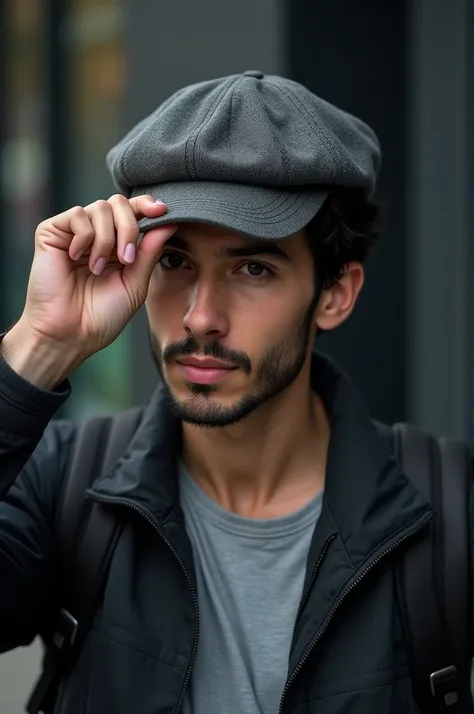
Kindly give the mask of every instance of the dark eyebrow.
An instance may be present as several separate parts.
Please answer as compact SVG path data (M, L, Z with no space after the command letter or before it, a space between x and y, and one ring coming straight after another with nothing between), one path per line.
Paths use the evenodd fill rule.
M189 252L189 246L186 240L174 234L165 242L164 247L170 247Z
M290 258L285 251L284 251L273 242L266 241L252 242L249 241L249 243L237 248L221 245L214 254L216 257L225 259L228 258L235 258L267 255L287 261L290 261Z
M248 243L240 247L232 247L224 245L220 246L214 253L215 257L222 259L237 258L268 255L286 261L291 261L289 255L273 242L265 241L253 241L249 239ZM169 238L165 245L170 247L189 252L190 250L189 244L186 239L175 234Z

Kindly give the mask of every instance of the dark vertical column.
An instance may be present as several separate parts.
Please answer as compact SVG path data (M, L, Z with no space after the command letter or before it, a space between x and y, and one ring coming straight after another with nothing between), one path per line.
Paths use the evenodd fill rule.
M63 0L49 0L46 4L45 43L46 61L46 91L48 99L47 104L49 110L47 131L51 168L50 172L51 180L49 195L48 215L54 215L66 209L68 200L67 190L69 185L67 172L75 170L68 160L68 149L70 141L68 101L69 93L75 88L68 88L68 54L64 42L68 3Z
M7 316L6 315L6 284L5 273L6 269L5 260L6 251L5 244L6 238L4 229L5 221L4 219L6 207L3 185L3 181L0 181L0 331L4 330L9 325L6 325ZM5 4L0 1L0 107L5 108L7 100L6 83L6 55L7 47L5 33L6 35L5 20ZM6 136L6 126L5 109L0 112L0 158L5 144Z
M39 6L40 27L36 28L43 50L36 60L41 64L40 75L45 77L44 86L45 97L46 119L45 153L50 164L49 183L45 190L46 200L44 211L47 215L52 215L64 209L64 191L66 184L67 117L66 113L65 70L66 64L61 41L61 28L67 3L62 0L47 0ZM0 152L2 153L15 127L7 126L7 122L11 122L10 115L16 113L19 88L13 84L20 80L14 70L12 51L13 43L18 39L7 35L7 11L13 12L13 7L7 8L7 3L0 2L0 107ZM12 257L12 248L6 245L7 237L12 227L15 206L11 197L4 194L4 182L0 180L0 326L5 327L5 321L12 318L6 308L8 303L6 291L11 283ZM35 123L42 127L43 117L35 117ZM6 270L10 270L10 280L3 279ZM8 167L8 171L17 171L16 166ZM17 276L21 279L25 276Z
M469 276L468 281L470 294L469 302L468 326L470 335L469 344L468 369L470 370L471 406L467 430L472 443L474 439L474 132L472 128L474 124L474 83L473 79L474 75L474 4L472 0L468 3L467 14L467 26L468 30L467 41L467 52L468 62L467 77L472 79L467 83L468 101L467 124L470 128L467 147L468 153L468 204L469 208L468 223L469 244L468 265Z
M131 126L158 106L168 95L187 84L250 69L256 69L268 73L282 74L287 70L284 49L283 3L279 0L240 0L232 3L219 0L184 0L178 3L162 3L145 0L123 0L126 15L125 24L128 74L125 125ZM134 383L134 402L147 400L156 382L156 370L149 357L146 334L146 316L142 310L131 325L136 334L133 343L135 369L131 372Z
M346 325L321 339L320 348L328 351L346 368L361 390L374 416L387 421L394 421L405 417L405 280L405 172L406 168L405 95L405 9L404 2L372 0L334 0L316 3L309 0L292 0L287 3L289 35L290 70L292 77L326 99L367 121L377 132L383 148L383 165L379 181L378 202L382 205L384 217L382 240L367 265L367 280L356 312Z
M413 0L410 6L410 112L409 221L408 225L410 278L409 407L412 420L439 434L464 439L470 435L473 352L472 284L474 275L472 223L473 182L472 124L468 118L473 89L472 60L473 29L471 0Z

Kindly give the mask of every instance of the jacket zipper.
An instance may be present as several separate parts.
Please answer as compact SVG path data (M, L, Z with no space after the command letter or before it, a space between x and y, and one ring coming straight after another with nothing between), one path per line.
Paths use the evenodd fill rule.
M307 585L303 593L296 616L290 646L290 653L292 652L296 634L297 624L301 614L305 606L311 590L318 574L323 561L329 549L329 547L333 540L337 537L337 533L332 533L326 540L313 569L310 580Z
M285 700L291 687L307 661L317 643L321 640L335 614L345 599L373 568L377 566L385 557L391 553L407 540L422 530L432 518L432 513L429 516L424 518L419 524L393 543L375 558L346 589L339 597L328 614L325 620L308 646L303 655L287 680L281 697L279 709L279 714L284 714L285 704ZM325 543L326 548L321 554L315 567L311 580L311 584L313 584L317 575L317 572L327 551L331 537ZM309 591L309 586L305 593L306 597ZM300 607L298 614L302 608Z
M315 565L309 582L306 587L301 600L296 617L296 621L298 620L306 604L310 592L313 586L323 561L324 561L330 545L337 536L337 533L332 533L326 540Z
M179 698L174 710L174 714L178 714L182 707L186 690L190 679L192 670L196 656L199 636L199 617L198 600L192 579L183 560L172 544L164 531L159 525L156 520L149 515L145 510L137 505L133 502L125 499L118 499L110 497L104 497L89 493L88 497L101 503L125 506L134 510L140 514L158 533L170 550L180 565L182 569L189 586L192 596L194 608L194 615L195 627L193 641L193 647L190 660L182 686Z

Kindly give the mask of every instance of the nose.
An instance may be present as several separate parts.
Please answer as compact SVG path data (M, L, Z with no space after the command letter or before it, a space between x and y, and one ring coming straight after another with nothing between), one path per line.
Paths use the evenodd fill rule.
M183 319L183 326L187 333L199 338L210 337L215 338L224 336L228 330L228 323L227 316L224 310L222 299L217 294L216 288L208 282L198 282L193 287L189 309Z

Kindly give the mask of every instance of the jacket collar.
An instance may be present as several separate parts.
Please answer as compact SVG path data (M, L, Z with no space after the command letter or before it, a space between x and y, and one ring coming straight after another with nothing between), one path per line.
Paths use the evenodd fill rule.
M354 384L339 366L328 357L315 353L312 374L313 388L319 393L327 408L331 424L331 435L328 454L325 488L325 507L330 513L326 515L335 525L349 558L356 567L372 552L396 533L401 531L431 511L430 506L401 469L390 450L390 445L380 435L368 412L365 404Z
M327 356L315 351L312 361L312 387L323 398L331 423L331 435L328 457L322 523L329 524L337 531L350 559L355 566L384 541L430 510L428 504L401 470L375 427L357 390L343 370ZM144 417L126 452L112 471L96 479L91 488L91 496L132 500L152 512L159 521L165 521L178 504L177 467L181 442L180 422L172 415L165 387L160 384L145 412ZM327 537L327 529L321 526L314 535L318 540Z
M145 411L140 423L125 452L111 471L96 478L92 484L90 491L92 496L131 500L151 511L159 521L165 521L178 502L177 470L181 444L181 425L172 412L167 391L164 385L160 383Z

